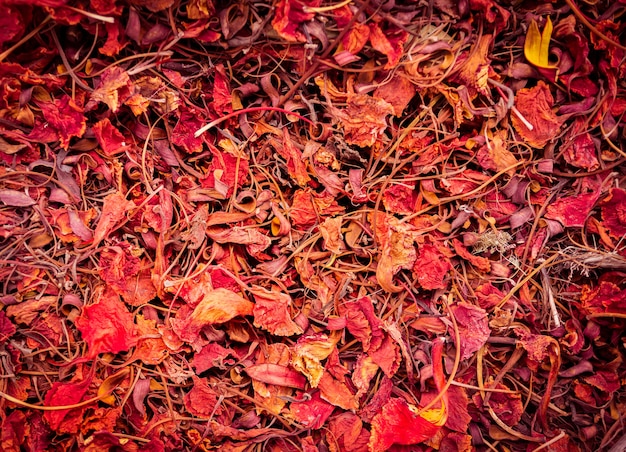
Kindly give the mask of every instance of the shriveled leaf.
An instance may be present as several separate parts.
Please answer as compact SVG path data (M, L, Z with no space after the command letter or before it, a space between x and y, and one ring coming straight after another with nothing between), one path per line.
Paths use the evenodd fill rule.
M201 418L206 419L210 419L221 413L222 407L218 404L219 400L219 395L209 384L208 379L193 377L193 386L190 391L186 393L183 401L188 411Z

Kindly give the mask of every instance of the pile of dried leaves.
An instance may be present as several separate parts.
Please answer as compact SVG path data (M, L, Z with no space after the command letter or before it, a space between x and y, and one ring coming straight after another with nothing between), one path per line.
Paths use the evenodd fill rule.
M428 2L286 0L232 3L207 0L5 0L0 7L0 410L2 450L161 451L167 450L274 451L562 451L620 449L626 413L625 371L626 285L625 63L624 30L625 1L436 0Z

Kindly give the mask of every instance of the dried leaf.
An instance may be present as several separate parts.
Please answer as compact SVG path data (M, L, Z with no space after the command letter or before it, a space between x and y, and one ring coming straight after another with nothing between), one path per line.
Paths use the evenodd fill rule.
M255 326L266 330L272 334L280 336L289 336L303 333L302 328L293 321L289 309L292 304L291 298L288 294L282 293L276 286L269 291L261 287L254 287L250 292L253 294L255 302L253 310Z
M238 316L243 316L252 315L254 304L245 299L240 295L230 290L223 288L218 288L204 293L201 300L190 314L183 318L175 318L171 319L172 327L181 339L188 342L194 342L202 329L209 325L225 323Z
M117 295L111 290L101 288L98 301L91 305L84 307L82 313L76 320L76 326L89 346L88 356L93 358L102 353L115 353L128 350L137 343L136 327L133 321L133 317Z
M515 95L515 105L520 114L524 117L527 122L523 121L516 115L512 115L511 119L515 129L529 145L535 148L542 148L551 140L556 137L563 121L551 110L555 101L546 84L541 81L535 87L522 89ZM529 129L527 123L534 128Z
M247 366L244 371L252 378L261 382L268 384L280 386L290 387L302 390L305 388L306 380L301 374L285 366L268 363Z

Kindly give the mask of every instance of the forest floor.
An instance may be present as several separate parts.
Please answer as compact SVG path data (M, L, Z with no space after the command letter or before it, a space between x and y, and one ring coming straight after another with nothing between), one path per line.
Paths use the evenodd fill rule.
M625 0L514 1L510 0L348 1L290 0L227 2L208 0L6 0L0 7L0 449L6 451L440 451L625 451L626 203L626 73Z

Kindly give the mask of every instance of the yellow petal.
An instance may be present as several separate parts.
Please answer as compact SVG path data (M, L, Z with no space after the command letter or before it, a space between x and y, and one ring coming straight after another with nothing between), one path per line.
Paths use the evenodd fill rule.
M541 34L536 21L532 20L526 36L524 47L524 53L527 60L533 65L544 68L553 68L554 66L549 64L549 46L553 27L550 18L548 17L543 31Z

